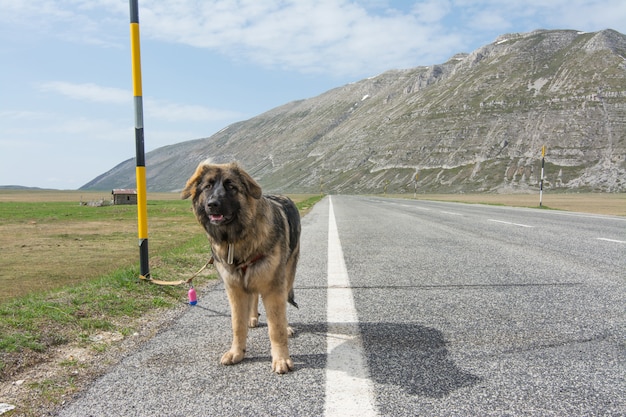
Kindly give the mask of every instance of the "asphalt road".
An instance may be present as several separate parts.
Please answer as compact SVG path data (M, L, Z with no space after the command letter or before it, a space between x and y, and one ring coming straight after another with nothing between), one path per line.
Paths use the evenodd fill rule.
M282 377L271 372L267 328L262 314L262 327L250 331L246 360L235 366L221 366L218 360L231 343L229 309L221 282L199 295L199 306L191 307L174 324L127 357L60 412L59 416L299 416L352 415L416 416L521 415L559 416L626 415L626 218L531 209L344 196L323 199L303 220L302 254L296 281L296 298L300 309L288 308L289 320L298 333L289 343L296 370Z

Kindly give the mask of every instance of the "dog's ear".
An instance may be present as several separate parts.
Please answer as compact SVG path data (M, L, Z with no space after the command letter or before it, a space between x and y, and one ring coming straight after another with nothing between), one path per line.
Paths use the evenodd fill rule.
M234 164L234 169L238 174L240 178L242 183L246 188L249 195L256 199L260 199L262 195L262 190L260 185L246 172L238 166Z
M202 181L202 179L208 167L205 163L200 163L197 168L193 175L190 177L181 193L181 199L186 199L190 197L195 197L197 190L198 186Z

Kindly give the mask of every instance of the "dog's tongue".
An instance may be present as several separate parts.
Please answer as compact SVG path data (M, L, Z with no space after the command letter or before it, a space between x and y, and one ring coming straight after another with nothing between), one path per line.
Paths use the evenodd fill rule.
M224 218L225 217L221 214L212 214L209 216L211 221L222 221Z

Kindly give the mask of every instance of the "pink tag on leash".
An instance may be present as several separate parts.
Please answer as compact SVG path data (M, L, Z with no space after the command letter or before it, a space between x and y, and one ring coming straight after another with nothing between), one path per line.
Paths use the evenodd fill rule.
M192 307L193 306L197 304L197 295L195 290L193 286L189 289L188 294L189 303Z

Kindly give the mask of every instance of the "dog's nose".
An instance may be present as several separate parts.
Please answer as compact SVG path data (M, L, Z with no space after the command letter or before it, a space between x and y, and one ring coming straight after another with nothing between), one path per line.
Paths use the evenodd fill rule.
M212 194L209 198L206 203L207 208L214 209L219 207L220 205L221 199L220 195Z
M207 208L214 209L219 207L221 203L221 201L225 194L225 190L222 184L220 183L216 185L206 203L207 207Z
M219 203L217 199L213 197L212 197L207 201L206 205L208 208L212 208L213 209L218 207Z

